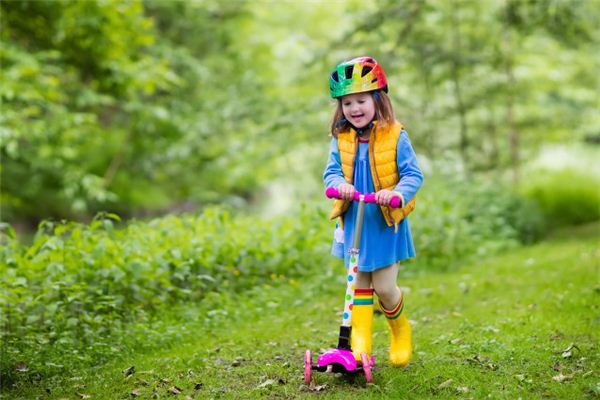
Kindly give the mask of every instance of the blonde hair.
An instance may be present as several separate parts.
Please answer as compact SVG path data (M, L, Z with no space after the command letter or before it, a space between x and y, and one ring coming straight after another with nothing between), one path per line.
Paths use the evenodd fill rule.
M375 112L375 116L380 126L393 124L395 121L395 117L392 105L389 97L382 89L370 92L374 100ZM337 105L333 117L330 129L330 134L336 138L340 132L348 131L352 126L344 117L342 106L342 96L337 99Z

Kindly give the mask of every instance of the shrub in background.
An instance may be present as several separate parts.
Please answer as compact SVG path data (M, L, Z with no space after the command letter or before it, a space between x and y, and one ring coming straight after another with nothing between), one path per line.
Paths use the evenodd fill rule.
M521 189L524 195L538 204L548 225L553 227L590 222L600 219L600 178L592 172L573 168L568 168L561 170L540 169L528 175L528 179L524 181Z
M119 352L119 345L127 335L127 324L149 321L171 307L200 301L217 293L235 294L262 285L276 283L324 268L329 243L325 237L327 230L322 228L326 219L323 212L303 209L294 217L266 220L240 215L233 216L222 208L209 208L198 216L170 216L145 222L131 222L121 230L114 227L115 215L102 214L89 225L69 222L56 223L47 221L41 224L31 246L21 246L9 228L1 239L4 243L0 248L0 320L3 355L0 365L0 375L5 379L15 373L15 363L26 362L30 371L57 373L67 361L71 369L78 363L98 363Z
M418 195L416 211L410 217L417 254L416 262L419 268L447 269L459 261L463 261L472 256L480 256L492 254L504 249L516 246L520 243L530 243L540 237L543 230L543 220L536 204L501 184L482 178L473 177L467 181L450 177L430 177L425 183Z

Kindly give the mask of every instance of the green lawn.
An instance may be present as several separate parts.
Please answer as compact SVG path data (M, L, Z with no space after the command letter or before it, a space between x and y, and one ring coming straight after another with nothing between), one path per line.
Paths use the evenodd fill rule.
M314 385L307 387L302 382L304 350L311 349L314 355L336 344L344 289L343 271L324 267L324 276L305 282L293 282L277 287L258 288L240 299L224 298L221 308L209 312L210 318L202 308L173 311L168 329L172 345L160 349L148 342L148 349L129 356L120 357L109 364L48 380L20 382L16 390L4 390L2 398L103 399L150 398L287 398L310 397L340 399L357 398L507 398L600 398L600 269L599 226L595 224L566 231L536 246L521 248L500 256L465 265L450 272L420 274L407 267L401 272L400 285L405 288L407 313L414 325L415 358L407 370L395 369L386 365L387 327L382 315L375 316L374 353L376 362L373 384L367 384L362 376L352 379L337 375L314 373ZM133 366L133 374L123 372Z

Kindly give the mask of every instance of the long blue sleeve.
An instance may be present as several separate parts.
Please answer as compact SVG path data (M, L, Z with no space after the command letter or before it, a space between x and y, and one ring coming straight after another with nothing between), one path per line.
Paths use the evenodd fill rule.
M424 177L418 165L415 153L407 134L406 131L402 130L397 146L397 163L400 179L394 190L402 195L405 204L407 203L413 198L423 182Z
M338 146L337 138L333 138L331 142L328 160L323 176L324 183L326 188L331 187L337 188L341 184L346 182L342 170Z

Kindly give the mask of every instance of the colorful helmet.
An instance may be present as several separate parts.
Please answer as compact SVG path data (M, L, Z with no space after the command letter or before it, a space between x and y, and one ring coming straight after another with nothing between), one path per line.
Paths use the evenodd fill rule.
M360 57L340 63L335 69L329 77L331 97L336 98L349 94L358 93L382 89L387 92L387 79L383 69L376 60L370 57Z

